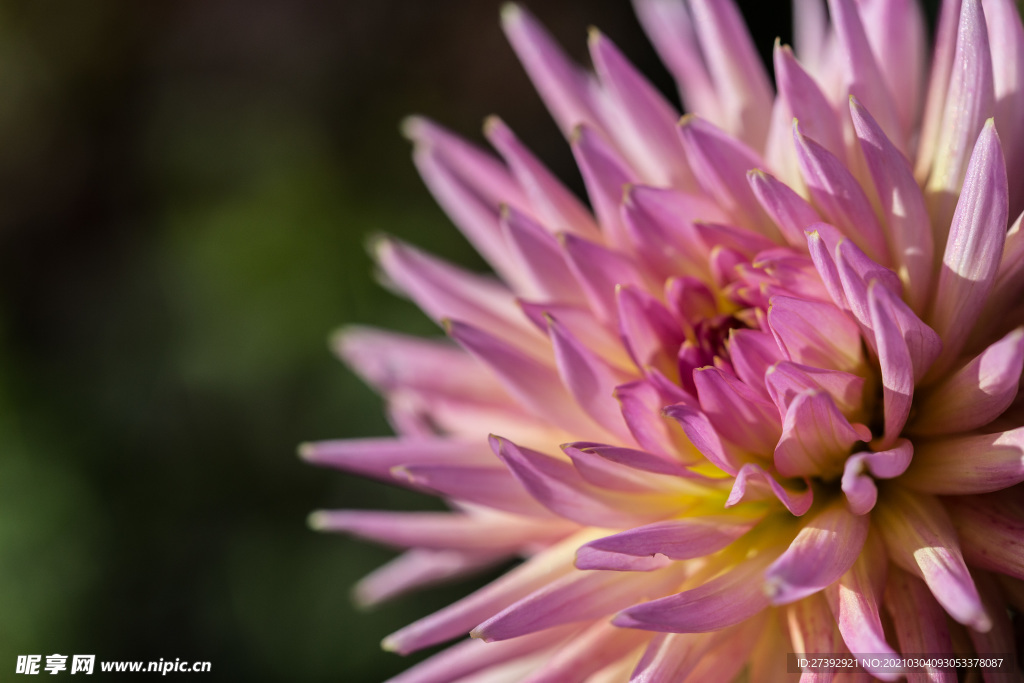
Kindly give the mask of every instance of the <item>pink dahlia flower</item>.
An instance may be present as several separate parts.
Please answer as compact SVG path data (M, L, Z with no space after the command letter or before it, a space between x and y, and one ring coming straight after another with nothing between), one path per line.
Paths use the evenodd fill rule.
M359 584L358 597L369 603L519 556L524 561L492 584L384 639L385 648L401 653L471 636L394 679L408 683L455 681L771 681L787 678L785 653L1013 653L1013 623L1024 611L1024 406L1019 397L1024 347L1024 119L1024 31L1012 0L949 0L943 4L929 69L921 9L911 0L797 1L796 50L776 45L774 89L737 11L728 0L636 0L636 10L692 113L683 117L641 76L607 37L595 31L589 39L593 73L570 62L535 19L515 5L501 15L511 44L571 145L585 183L590 206L573 196L496 117L484 126L495 157L421 117L405 125L422 178L452 219L493 267L498 278L473 274L389 238L376 242L375 255L387 279L444 327L450 340L426 340L366 329L348 330L337 339L340 356L386 396L397 437L308 443L301 452L308 460L441 495L451 512L325 511L312 516L316 528L346 532L409 550ZM868 662L860 675L895 681L900 673ZM953 669L932 669L928 680L957 680Z

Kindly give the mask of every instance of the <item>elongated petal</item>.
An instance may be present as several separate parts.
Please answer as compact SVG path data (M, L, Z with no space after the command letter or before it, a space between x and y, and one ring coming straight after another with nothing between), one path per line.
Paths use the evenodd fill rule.
M952 74L954 57L957 46L957 36L963 0L952 0L942 3L935 35L935 41L926 98L923 113L918 152L914 167L915 178L923 185L927 180L938 151L937 138L942 125L946 102L949 95L949 82Z
M943 501L959 537L964 557L973 566L988 569L1024 580L1024 511L1016 494L1013 490L984 495L947 498Z
M675 359L678 347L685 339L683 332L671 312L652 296L633 286L621 285L616 288L616 296L620 336L638 369L644 373L651 366L675 376Z
M851 568L835 583L825 589L824 593L843 639L850 653L875 653L885 656L896 656L886 641L880 617L879 606L884 585L887 562L884 548L876 532L871 531L865 543L863 550ZM871 671L874 676L883 680L892 681L898 680L899 676L888 671Z
M709 123L692 115L686 115L678 128L691 167L704 190L741 225L758 231L774 239L780 235L764 212L746 181L746 175L749 170L764 167L764 163L755 152Z
M960 352L968 334L981 311L981 306L988 294L997 271L1006 234L1008 214L1007 178L1001 146L993 124L990 120L983 128L972 153L963 186L953 219L940 273L931 317L932 326L942 338L944 347L937 369L945 368Z
M842 641L827 602L822 595L812 595L791 605L785 610L790 638L793 644L793 650L798 653L834 653L842 651ZM822 672L818 667L813 671L806 671L801 681L806 677L813 681L830 681L831 672Z
M590 538L583 532L539 553L483 588L429 616L419 620L387 637L382 644L383 649L405 654L469 633L472 628L491 615L556 579L572 571L572 557L576 547Z
M596 88L593 78L572 63L549 34L533 16L520 5L510 3L504 6L501 17L503 30L535 87L564 134L568 137L579 123L584 123L600 127L601 121L599 115L595 110L593 92Z
M530 495L508 470L500 467L475 467L432 465L402 465L393 469L393 478L399 482L405 481L411 486L464 503L471 503L519 515L538 517L544 519L551 517L550 513Z
M616 371L583 345L563 326L554 318L549 318L549 329L559 373L565 386L576 401L593 420L621 438L628 438L628 429L622 418L620 407L614 396L615 389L624 379L623 374Z
M770 452L778 441L782 428L776 407L752 390L745 384L716 368L707 367L694 371L694 380L702 409L718 432L743 449L763 456Z
M506 439L491 437L492 448L527 490L541 503L560 516L587 525L609 528L620 528L647 523L668 516L672 511L672 502L650 494L636 495L599 489L583 479L572 465L529 449L521 448Z
M528 298L557 301L567 304L580 304L584 302L584 296L570 270L557 239L525 214L512 208L506 208L502 213L500 223L507 247L520 273L518 294Z
M1006 410L1017 395L1024 362L1024 328L1018 328L991 346L930 391L920 404L918 416L913 425L914 432L930 436L965 432L988 424Z
M677 450L677 440L685 441L683 434L679 431L679 427L669 421L668 416L661 414L665 403L654 387L646 381L636 381L618 386L614 392L621 405L623 417L638 445L646 451L665 457L672 457Z
M777 82L780 96L785 98L790 110L791 117L801 121L801 125L807 135L817 141L834 156L841 160L845 158L845 145L838 119L832 106L827 100L814 80L797 61L789 47L776 44L773 57Z
M954 619L979 631L988 631L993 625L982 605L979 595L962 556L955 531L947 513L939 501L933 496L908 492L899 487L891 487L886 490L873 514L891 559L899 566L924 580L937 600Z
M619 613L612 621L616 626L677 633L700 633L718 630L738 623L753 616L768 606L759 577L766 567L775 557L772 553L763 551L757 555L723 574L694 589L634 606Z
M495 462L485 443L477 440L438 437L433 439L378 438L337 440L306 443L300 446L299 452L302 459L317 465L327 466L390 481L392 468L402 465L420 464L427 465L478 466L494 466Z
M884 410L884 445L887 447L892 444L902 431L909 414L914 391L914 369L910 351L889 306L890 293L876 282L871 283L868 294L871 318L877 345L882 378Z
M917 313L922 315L929 299L934 253L933 237L924 198L906 159L885 135L881 128L864 107L851 97L850 110L856 131L888 228L887 233L890 252L908 297L908 302Z
M936 248L943 249L946 243L946 228L952 216L963 184L966 192L965 174L969 173L968 160L986 120L993 116L995 104L992 65L988 36L981 0L963 0L957 32L956 48L948 88L943 101L944 111L935 141L934 161L924 189L930 200ZM955 240L950 234L949 242Z
M555 580L485 621L473 630L472 636L489 642L513 638L554 626L598 618L620 609L646 596L663 594L680 580L679 572L674 567L654 573L602 572L575 572Z
M918 578L896 567L890 567L886 589L885 602L889 615L892 620L901 651L905 653L915 652L941 654L950 654L954 651L946 623L945 615L925 583ZM934 681L938 683L955 683L957 676L953 669L928 667L925 672L928 678L917 677L922 680ZM907 679L914 681L914 673Z
M471 354L494 372L509 393L538 417L549 419L564 429L582 434L594 432L592 424L559 381L551 367L528 356L504 341L482 330L458 321L451 321L448 325L449 335Z
M919 3L909 0L871 0L859 3L858 8L872 52L878 65L883 66L881 73L894 103L905 139L909 140L918 122L924 83L926 54L928 39L924 15Z
M769 110L772 100L772 88L763 64L756 50L741 16L732 0L692 0L690 5L706 65L711 74L721 106L720 113L728 123L728 131L755 149L762 148L767 132L765 112Z
M412 591L455 580L481 571L507 559L507 552L467 552L452 550L412 549L376 569L358 582L352 592L354 602L361 607L372 607Z
M992 57L995 105L994 117L1007 158L1008 176L1014 184L1011 190L1011 215L1017 215L1024 207L1024 199L1020 198L1024 172L1024 125L1018 113L1024 109L1024 31L1017 6L1010 0L982 0Z
M378 262L388 279L437 322L447 318L456 318L497 331L504 336L515 338L532 352L541 353L538 341L545 342L522 316L510 291L494 279L470 273L395 240L379 238L372 247Z
M530 206L536 213L541 222L553 232L569 232L593 239L598 238L600 232L589 210L523 145L500 119L492 116L485 121L484 131L489 141L502 156L529 200Z
M776 339L792 361L814 367L857 373L863 363L859 331L855 322L833 305L821 302L809 301L782 296L774 296L768 311L768 322Z
M683 404L668 405L664 410L664 414L678 421L690 442L707 460L726 473L734 475L739 471L740 463L739 458L734 449L723 443L719 433L710 421L707 415L694 406Z
M896 96L903 97L904 93L890 93L872 51L859 13L853 0L829 0L828 4L839 45L844 55L843 64L849 93L865 104L878 120L885 133L901 150L906 148L907 141L903 136L899 119L894 102Z
M644 78L607 37L593 29L589 41L590 53L599 77L611 94L623 119L617 128L621 137L627 137L634 167L641 169L647 180L656 185L684 188L692 185L693 181L679 139L674 130L679 114L649 82Z
M591 566L590 558L598 553L627 555L637 557L661 555L674 560L685 560L712 554L726 547L754 526L754 520L721 516L704 518L698 517L663 521L632 529L593 541L580 548L577 554L577 567L581 569L597 569L602 567Z
M698 238L693 225L695 221L726 220L726 215L708 199L671 190L631 184L625 188L621 209L622 216L631 240L635 245L639 255L663 278L682 273L693 275L703 275L707 273L707 252Z
M788 549L768 567L765 573L765 589L773 605L779 605L794 602L823 589L837 580L851 568L860 553L868 534L869 523L867 517L850 514L841 499L805 523Z
M780 484L774 477L758 464L748 463L739 470L725 507L731 507L745 501L755 501L777 499L795 516L801 516L809 510L813 502L813 489L795 490L788 489Z
M344 532L381 543L403 547L418 547L440 549L477 550L509 550L523 546L533 541L542 542L566 535L576 527L570 524L552 524L550 520L542 521L512 518L504 515L472 516L462 514L419 512L388 512L349 510L316 511L310 516L309 525L316 530Z
M619 208L625 186L636 183L638 179L628 164L613 146L591 127L580 125L574 131L571 139L573 152L586 186L587 192L605 238L614 248L625 249L629 247L628 235L622 221Z
M653 635L640 631L626 631L619 629L604 621L599 621L584 632L575 636L551 657L545 661L543 667L529 676L523 683L582 683L591 679L592 675L609 665L628 656L631 652L649 641Z
M833 224L860 247L874 260L883 265L889 264L890 260L885 234L875 215L870 202L859 184L839 159L817 142L801 132L795 123L793 129L799 164L813 201L827 221Z
M604 322L616 320L616 288L621 285L632 285L643 288L644 281L635 264L621 253L576 236L563 234L560 239L571 270L585 293L595 314Z
M821 220L820 216L810 204L787 185L764 171L753 168L747 175L748 181L755 196L763 209L780 229L784 238L790 245L802 248L805 243L804 233L807 228Z
M942 495L964 495L990 492L1007 488L1024 480L1024 427L1004 432L957 437L921 443L916 449L914 460L902 481L916 490Z
M503 392L499 384L474 372L476 361L448 340L432 340L364 327L352 326L340 330L332 336L332 348L362 379L380 391L387 392L401 388L489 403L501 403ZM438 367L448 367L450 372L436 373Z
M473 639L463 641L425 660L390 679L385 683L451 683L498 665L535 653L540 653L566 644L578 628L573 626L568 626L537 634L533 634L509 641L489 644Z

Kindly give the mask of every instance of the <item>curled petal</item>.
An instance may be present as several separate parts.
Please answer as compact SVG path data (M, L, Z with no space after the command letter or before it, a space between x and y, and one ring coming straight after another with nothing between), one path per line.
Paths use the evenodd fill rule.
M869 522L867 517L851 514L840 499L805 523L787 550L769 566L765 573L765 590L773 604L778 605L794 602L823 589L837 580L851 568L860 553L868 534Z
M810 487L800 491L794 491L784 487L769 473L757 464L749 463L742 467L736 475L736 479L725 507L731 507L745 501L769 500L774 498L780 501L794 516L801 516L809 510L813 502L813 491Z
M783 416L787 413L790 405L798 396L808 390L821 389L828 393L839 409L850 421L861 412L864 389L864 381L862 377L845 372L832 370L826 370L783 360L769 368L765 375L765 381L769 394Z
M780 474L787 477L804 476L828 476L837 474L842 467L842 461L856 442L870 440L872 434L863 424L852 425L840 412L828 393L820 390L807 390L799 395L789 404L783 425L782 435L774 452L774 462Z

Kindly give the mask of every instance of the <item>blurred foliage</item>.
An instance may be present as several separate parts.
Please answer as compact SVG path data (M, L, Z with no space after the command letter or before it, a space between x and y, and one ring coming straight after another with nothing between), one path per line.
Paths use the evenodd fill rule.
M313 534L303 526L308 511L321 507L432 508L438 502L373 482L304 466L293 454L301 440L387 434L379 399L330 356L325 340L338 324L365 323L422 334L439 334L422 313L376 286L363 244L367 234L387 231L470 267L485 267L427 196L413 170L397 124L407 113L424 112L476 140L483 116L497 111L575 189L581 186L569 152L499 33L497 3L472 0L337 2L266 0L0 0L0 458L0 672L11 671L17 654L94 653L101 659L193 659L213 662L213 680L380 681L409 663L378 648L382 636L468 592L470 585L432 590L361 614L348 595L356 580L394 554L356 541ZM583 59L587 24L600 25L666 93L673 88L624 2L552 0L534 7L572 54ZM787 34L788 9L758 16L758 43L766 55L776 34Z

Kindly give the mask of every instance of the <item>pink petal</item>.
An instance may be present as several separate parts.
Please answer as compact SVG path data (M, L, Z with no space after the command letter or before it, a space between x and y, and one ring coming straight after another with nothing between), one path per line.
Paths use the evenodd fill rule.
M567 644L578 628L569 626L500 643L486 643L473 639L463 641L419 663L390 679L385 683L450 683L515 659L553 648L558 649Z
M635 495L601 489L587 482L571 464L529 449L519 447L506 439L491 437L492 449L506 464L527 491L545 506L562 517L587 525L609 528L618 528L647 523L666 517L679 507L679 501L669 501L667 496L655 496L650 493Z
M783 360L783 353L773 337L768 333L750 329L734 329L729 332L728 347L731 363L740 379L749 387L756 389L764 396L769 395L765 384L765 379L771 367Z
M882 206L883 216L888 227L889 247L912 309L922 315L929 299L934 253L934 248L930 222L923 196L906 159L885 135L877 123L860 103L851 98L850 109L861 148Z
M1024 427L1004 432L957 437L921 443L917 447L913 463L901 481L915 490L942 495L965 495L991 492L1012 486L1024 480Z
M619 210L625 186L636 183L638 179L628 164L613 147L597 132L589 126L581 125L574 130L571 140L573 153L585 183L587 192L603 233L611 246L620 249L628 249L629 241Z
M1021 197L1022 183L1021 179L1024 174L1024 125L1018 113L1024 109L1024 31L1017 8L1012 0L982 0L992 56L994 94L995 102L994 117L1007 158L1008 176L1014 184L1011 193L1010 215L1016 215L1024 209L1024 201Z
M914 391L914 368L911 356L902 332L891 311L889 299L893 299L891 293L875 281L869 286L868 295L872 323L875 333L882 378L884 410L884 432L883 447L890 447L902 431L909 414Z
M980 658L997 657L1004 653L1015 652L1017 640L1014 625L1001 590L994 576L981 572L976 572L976 582L987 612L993 615L992 628L986 632L968 631L975 652ZM1019 670L1009 675L989 669L981 671L985 683L1000 683L1008 678L1020 681L1022 676Z
M634 164L651 184L681 188L692 186L694 181L674 127L680 115L636 69L607 37L595 29L591 32L589 43L591 57L600 80L608 89L621 115L621 121L616 129L618 135L628 138Z
M474 629L471 635L489 642L508 639L564 624L596 619L621 609L646 596L665 594L681 581L678 569L670 568L651 573L609 572L574 572L554 580L485 621Z
M345 328L332 336L332 348L364 381L383 393L398 389L412 389L426 393L444 395L488 403L503 403L503 391L498 383L473 371L478 367L475 360L448 340L432 340L364 327L353 326ZM450 368L450 372L436 373L438 367Z
M597 86L594 79L570 61L551 36L532 15L520 5L509 3L502 8L502 26L508 39L539 94L564 134L568 137L579 123L600 127L601 122L594 105L594 92Z
M943 249L946 244L946 231L963 184L966 191L965 174L969 173L968 159L986 120L993 116L995 107L992 59L981 0L964 0L960 14L955 51L948 90L944 94L944 113L934 141L935 149L932 167L924 189L929 198L936 248ZM951 234L949 241L955 241Z
M678 633L701 633L719 630L746 620L769 606L759 579L766 566L776 557L773 553L762 550L759 554L698 587L677 594L636 605L621 612L614 618L612 623L621 627Z
M788 412L788 407L797 396L808 389L822 389L828 393L842 413L851 420L861 416L864 379L856 375L840 371L825 370L809 366L783 361L766 370L765 381L769 394L783 416Z
M832 584L850 569L859 555L867 537L869 522L867 517L851 514L839 499L823 511L806 521L789 548L772 563L765 572L765 590L773 604L780 605L794 602L819 591Z
M685 3L681 0L634 0L634 7L639 20L663 62L672 74L679 88L682 100L687 110L713 120L720 119L718 97L705 64L694 29L693 20Z
M874 478L887 479L902 475L909 466L913 455L913 444L905 439L898 439L894 448L877 452L863 452L852 455L845 462L841 486L851 511L855 514L862 515L870 511L877 502L877 489Z
M1008 214L1007 178L1001 146L993 124L989 120L982 130L973 151L952 223L940 273L931 316L932 327L942 337L944 348L935 370L944 369L956 358L980 313L997 271L1006 234Z
M623 417L637 443L642 449L671 459L678 450L677 442L686 442L678 427L669 421L662 413L664 404L656 389L649 383L643 380L620 385L615 393L621 404Z
M550 520L543 521L509 517L502 515L471 515L436 512L385 512L362 510L331 510L314 512L309 519L310 526L317 530L348 533L380 543L402 547L414 547L474 551L513 551L534 542L554 541L576 529L572 524L553 525Z
M991 494L948 498L943 501L956 530L965 559L974 567L980 567L1024 580L1024 513L1017 492L1010 490Z
M920 579L895 567L890 567L885 596L886 607L894 626L900 649L904 653L932 653L936 656L954 653L944 612L927 587ZM938 683L955 683L958 677L952 669L927 668L927 678L916 676L921 680L934 681ZM915 680L912 673L907 680Z
M822 595L811 595L792 604L785 610L793 651L797 653L838 653L843 651L844 645L826 600ZM810 674L810 681L828 681L832 675L821 671L817 668L814 672L808 671L803 676Z
M479 440L438 437L430 439L377 438L336 440L305 443L300 446L299 452L302 459L317 465L328 466L379 479L390 480L392 468L402 465L421 464L429 465L492 466L496 464L486 445Z
M802 134L798 125L794 122L793 131L799 164L813 201L826 220L841 230L843 234L851 239L875 261L883 265L890 262L885 234L876 217L868 198L857 181L838 158L814 140Z
M544 550L481 589L433 614L419 620L385 638L381 646L386 650L406 654L466 634L481 621L555 580L573 571L571 561L572 553L580 541L575 538L570 538L555 546Z
M778 88L781 97L785 98L790 110L790 118L799 120L807 135L820 142L823 147L840 160L845 159L845 145L835 110L827 100L814 80L795 59L790 48L776 43L773 57Z
M615 389L624 379L623 373L618 372L585 347L563 326L554 318L548 318L549 330L559 372L563 383L575 400L594 421L610 432L624 439L629 439L629 432L623 419L620 407L614 396Z
M768 321L772 332L791 361L814 367L857 373L863 363L859 331L855 322L832 304L798 299L782 296L774 296L768 309Z
M992 623L983 606L960 550L955 531L948 515L939 501L932 496L912 493L900 487L889 487L879 501L873 515L893 562L925 581L936 599L955 620L983 632L991 629Z
M547 300L555 300L567 304L582 304L585 300L582 292L570 271L558 241L541 226L524 214L514 209L505 207L500 222L507 249L520 274L518 281L520 294L526 297Z
M595 314L603 321L614 321L616 313L616 288L621 285L632 285L643 288L644 280L634 263L620 252L572 235L562 234L560 238L563 248L572 271L586 295Z
M390 281L437 322L447 318L457 318L479 326L498 331L502 336L514 338L532 352L542 353L546 343L522 316L510 291L492 278L470 273L395 240L381 238L372 247L378 263Z
M878 608L883 588L887 562L881 542L874 533L869 533L863 551L854 563L853 567L835 583L825 589L824 593L843 639L850 653L868 653L892 657L896 654L886 642ZM882 671L871 671L874 676L883 680L897 681L900 676Z
M802 491L793 491L784 487L770 474L763 468L756 464L748 463L742 467L736 475L736 479L725 506L727 508L735 506L742 502L749 502L776 499L782 503L790 513L796 516L801 516L809 510L813 502L813 489L808 487Z
M763 167L764 163L755 152L711 124L692 115L687 115L682 120L679 130L687 157L701 187L740 225L760 232L773 239L779 239L778 230L764 213L746 181L746 175L749 170Z
M665 372L675 374L675 358L679 345L686 339L675 317L655 298L643 291L628 285L619 285L616 292L620 336L637 368L642 372L653 366Z
M861 3L858 7L869 42L877 64L886 66L880 71L894 102L905 139L909 139L912 131L916 129L919 118L923 92L928 43L928 33L924 15L919 4L910 0L872 0Z
M731 442L751 453L765 456L772 451L782 430L777 409L742 382L716 368L707 367L695 371L693 377L702 409L716 430Z
M531 357L497 337L473 326L457 321L449 321L447 328L450 336L496 375L508 393L534 414L541 418L549 420L568 431L582 434L593 433L594 426L559 381L557 376L548 365Z
M843 461L855 443L872 439L870 431L863 425L851 425L839 411L828 393L813 389L802 392L789 404L783 425L782 435L774 452L774 462L780 474L787 477L804 476L820 476L829 478L841 471Z
M605 324L597 319L593 311L586 305L580 306L549 302L537 303L519 300L519 305L523 313L538 330L548 333L548 317L554 317L579 340L610 364L620 369L632 369L633 365L617 334L612 333Z
M732 0L691 0L690 5L699 42L719 98L721 120L726 122L727 130L738 139L756 149L763 147L767 131L767 120L763 113L770 109L773 97L770 81L741 15Z
M573 459L579 470L580 460L576 459L584 456L592 468L596 465L595 457L606 465L602 469L621 485L631 478L638 482L645 482L645 487L649 489L651 481L657 481L657 487L673 487L692 488L688 483L676 481L665 477L678 478L708 484L727 480L727 478L716 479L693 471L684 466L677 457L665 457L634 449L589 442L577 442L562 445L563 450ZM612 482L607 480L597 485L607 488L615 488Z
M920 401L918 415L913 424L913 432L930 436L965 432L988 424L1006 410L1017 396L1021 375L1024 370L1024 328L1017 328L970 361L963 367L929 390L924 400Z
M667 278L680 273L703 275L707 273L707 252L703 249L693 225L696 220L725 220L725 214L713 203L702 197L687 195L674 190L662 189L639 185L626 186L621 208L622 216L630 239L643 259L655 270L659 277Z
M684 560L706 556L725 548L752 528L757 520L721 516L717 517L695 517L658 522L595 540L581 547L577 554L577 569L599 569L604 567L591 566L591 558L602 558L610 554L637 557L651 557L658 555L674 560Z
M549 227L552 232L569 232L592 239L598 239L600 232L589 211L514 135L499 118L491 116L485 123L484 131L487 138L504 159L513 175L529 199L529 204L543 224Z
M752 169L746 176L755 196L762 208L778 227L786 241L792 246L802 248L805 243L805 230L822 219L810 204L788 186L771 175L759 169Z
M627 657L630 653L650 640L653 635L640 631L630 631L616 628L609 623L603 621L599 621L584 632L574 637L545 661L543 667L525 679L523 683L581 683L592 680L591 676L605 667Z
M401 465L392 470L394 479L398 482L404 481L413 486L456 501L475 504L513 514L547 519L551 517L550 513L532 497L506 469L499 467L480 467L433 465Z
M890 93L872 51L860 16L853 0L829 0L829 8L839 45L844 56L843 64L849 93L863 103L874 113L886 135L901 149L906 149L907 141L902 134L899 118L894 104L896 93ZM905 93L898 93L901 98Z
M470 552L450 550L435 550L415 549L406 552L376 569L357 583L353 590L353 598L356 604L362 607L372 607L415 590L448 582L479 572L506 559L508 554L501 552Z

